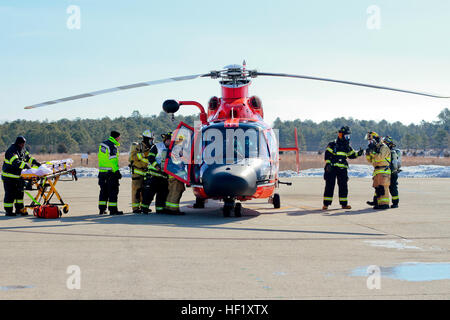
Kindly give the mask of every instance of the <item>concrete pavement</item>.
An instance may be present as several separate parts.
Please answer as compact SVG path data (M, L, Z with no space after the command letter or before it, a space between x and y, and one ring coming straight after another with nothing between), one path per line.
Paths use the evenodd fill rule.
M353 210L341 210L335 200L329 212L321 211L324 181L317 178L293 178L293 186L280 186L281 208L276 210L264 200L244 202L243 218L223 218L218 201L208 201L206 209L191 209L194 198L189 187L182 198L185 216L149 215L99 216L97 210L98 188L97 179L81 179L76 182L59 182L58 189L66 202L70 203L70 212L58 220L42 220L32 216L9 218L0 213L0 299L450 299L450 284L448 266L450 262L450 195L450 179L400 179L400 208L375 212L364 203L374 195L370 179L351 179L349 183L349 203L353 206ZM122 179L118 208L130 212L130 179ZM366 271L372 265L382 272L370 276ZM401 266L418 266L415 271L402 272ZM418 263L428 263L433 267L424 270ZM431 280L443 271L443 279Z

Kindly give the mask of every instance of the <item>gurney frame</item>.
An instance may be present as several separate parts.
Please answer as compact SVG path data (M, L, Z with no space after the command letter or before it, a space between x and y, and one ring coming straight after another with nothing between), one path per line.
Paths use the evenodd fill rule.
M75 169L68 169L44 176L30 175L26 174L21 176L25 183L25 189L24 191L27 196L31 198L31 203L25 206L24 211L28 208L34 209L33 208L43 205L51 205L62 206L62 212L66 214L69 212L69 204L65 203L56 188L56 185L60 179L61 176L66 175L72 175L70 180L60 180L62 181L69 181L78 180ZM32 191L37 190L38 192L34 198L28 191ZM55 195L59 202L50 202Z

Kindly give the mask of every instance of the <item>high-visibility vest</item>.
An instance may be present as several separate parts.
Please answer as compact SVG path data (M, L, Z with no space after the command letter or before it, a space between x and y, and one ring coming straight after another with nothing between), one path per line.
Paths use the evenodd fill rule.
M119 152L117 148L121 144L111 136L109 139L103 142L99 145L98 162L99 172L115 172L119 170Z

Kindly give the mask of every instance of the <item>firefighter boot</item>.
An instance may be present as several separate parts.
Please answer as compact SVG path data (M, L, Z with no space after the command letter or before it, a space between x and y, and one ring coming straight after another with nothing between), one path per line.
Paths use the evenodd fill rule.
M375 206L377 203L377 199L376 195L374 196L372 201L367 201L366 203L371 206Z
M123 212L122 211L118 211L118 209L114 207L109 209L110 215L123 215Z
M6 208L5 211L5 216L12 216L10 217L16 216L16 213L14 213L12 208Z

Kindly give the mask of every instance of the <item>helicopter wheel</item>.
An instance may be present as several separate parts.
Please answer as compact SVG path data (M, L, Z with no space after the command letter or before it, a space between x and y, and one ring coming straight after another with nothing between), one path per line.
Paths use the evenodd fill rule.
M234 210L234 213L235 217L241 217L242 215L242 204L240 203L236 203Z
M281 207L280 195L277 193L275 193L272 200L274 208L277 209Z
M235 208L235 204L234 200L230 199L226 199L225 201L224 199L223 216L226 217L230 217L231 213L231 211Z
M205 208L205 199L199 198L196 197L196 201L193 206L193 208L196 208L201 209Z

